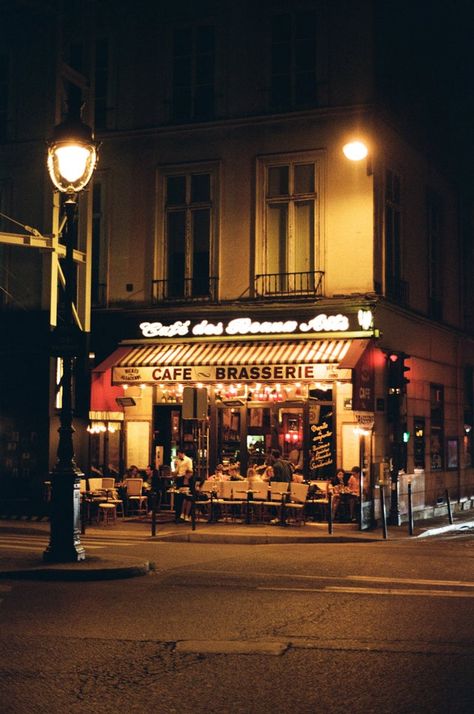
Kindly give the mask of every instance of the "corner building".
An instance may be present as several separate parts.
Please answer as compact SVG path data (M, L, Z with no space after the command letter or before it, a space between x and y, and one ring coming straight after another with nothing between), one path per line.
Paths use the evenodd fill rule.
M92 82L96 135L102 142L93 190L92 346L97 356L91 375L88 451L82 455L89 463L125 469L130 463L168 465L180 444L210 472L217 463L235 458L243 471L270 448L297 452L306 476L327 478L339 467L363 466L366 501L377 500L377 489L382 482L391 494L391 517L395 523L405 518L407 482L412 480L418 516L431 515L444 506L446 488L456 501L470 506L474 492L472 463L473 385L472 297L464 287L472 261L463 232L457 191L439 168L436 155L423 143L424 126L409 127L388 93L383 23L372 2L234 2L147 4L137 14L127 2L90 3L95 38L78 24L66 23L60 51L72 62L81 47L83 65ZM189 386L206 395L205 413L182 402ZM358 161L346 157L342 147L353 141L364 142L369 153Z

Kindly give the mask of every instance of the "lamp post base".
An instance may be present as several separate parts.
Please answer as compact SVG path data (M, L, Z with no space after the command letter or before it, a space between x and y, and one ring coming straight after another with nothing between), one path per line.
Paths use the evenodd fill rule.
M80 541L80 479L85 476L76 468L69 467L63 469L57 468L52 472L51 477L52 488L51 495L50 542L43 554L43 561L53 563L77 562L85 560L85 550Z

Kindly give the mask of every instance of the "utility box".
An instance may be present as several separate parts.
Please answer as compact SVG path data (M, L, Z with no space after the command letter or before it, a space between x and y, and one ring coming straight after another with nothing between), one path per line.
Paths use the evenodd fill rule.
M182 419L188 419L203 420L207 419L208 411L207 388L202 388L184 387L183 394Z

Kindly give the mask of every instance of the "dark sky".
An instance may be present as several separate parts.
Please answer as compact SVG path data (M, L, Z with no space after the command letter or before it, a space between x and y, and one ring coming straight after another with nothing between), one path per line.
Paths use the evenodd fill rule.
M404 112L421 117L426 134L439 146L452 173L457 173L473 186L474 132L474 0L452 0L441 1L376 0L376 5L386 27L386 47L388 51L389 77L392 82L395 99Z

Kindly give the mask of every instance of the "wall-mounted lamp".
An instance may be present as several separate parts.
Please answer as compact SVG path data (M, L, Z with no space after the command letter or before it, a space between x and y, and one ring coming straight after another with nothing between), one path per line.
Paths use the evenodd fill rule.
M342 150L346 158L351 161L358 162L367 159L367 175L372 175L372 164L368 146L364 141L358 140L355 140L345 143Z

